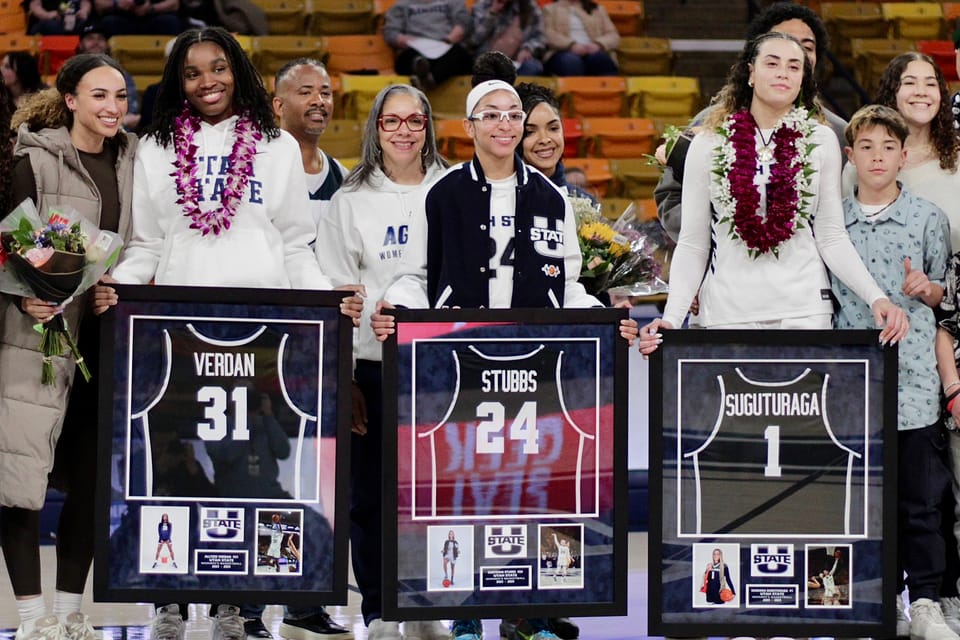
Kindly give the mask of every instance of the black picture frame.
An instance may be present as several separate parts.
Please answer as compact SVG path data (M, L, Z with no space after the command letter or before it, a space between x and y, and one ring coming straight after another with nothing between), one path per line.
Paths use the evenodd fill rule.
M397 310L397 330L384 345L384 437L383 484L384 562L383 615L387 620L491 617L625 615L627 558L627 343L618 333L626 309ZM492 403L512 413L520 396L508 397L511 391L526 392L538 411L536 421L491 418L496 412L484 414L495 430L481 433L476 420L456 419L462 397L468 410ZM503 382L502 393L470 389L470 375L483 376L511 368L502 361L517 362L524 373L504 373L500 381L536 378L554 382L531 389L522 382ZM424 483L422 474L427 468L450 473L458 455L452 438L464 437L463 461L476 456L478 472L484 464L483 476L453 469L450 484L434 473ZM462 551L448 586L440 575L450 530ZM551 468L538 480L528 468L540 456ZM556 395L562 408L552 412L545 409ZM576 464L581 461L572 480L562 472ZM413 424L433 426L425 432L410 428ZM495 441L503 450L485 455ZM567 557L566 568L560 570L560 553ZM444 449L450 453L446 467L441 463ZM524 428L534 424L535 440ZM514 483L503 481L513 473Z
M353 323L339 312L342 294L330 291L116 285L119 301L102 319L99 412L99 459L97 485L94 590L96 600L123 602L175 602L280 603L298 605L347 604L349 461Z
M664 332L663 342L650 360L650 509L649 634L669 636L781 636L893 637L895 630L897 531L897 348L878 344L878 331L686 330ZM733 599L716 598L728 579L735 585Z

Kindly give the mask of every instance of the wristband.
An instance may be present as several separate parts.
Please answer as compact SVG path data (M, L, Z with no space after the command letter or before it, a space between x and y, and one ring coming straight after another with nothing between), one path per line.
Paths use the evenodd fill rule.
M960 386L960 380L959 380L952 382L944 387L943 391L945 395L951 389L956 386Z

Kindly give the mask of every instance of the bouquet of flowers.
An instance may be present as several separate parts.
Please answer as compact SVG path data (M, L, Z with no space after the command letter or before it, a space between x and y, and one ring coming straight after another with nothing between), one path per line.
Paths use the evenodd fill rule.
M577 219L578 235L583 261L580 280L588 292L595 295L604 292L614 295L625 296L649 295L666 291L668 286L659 278L662 269L653 254L654 248L641 228L632 203L612 226L603 219L598 209L584 198L570 198Z
M122 242L117 234L101 230L72 210L50 210L42 217L30 200L26 200L0 222L0 292L26 297L33 297L60 305L94 285L118 258ZM64 341L85 379L90 380L90 373L62 314L57 314L50 322L35 325L35 329L41 334L40 349L44 356L41 376L42 384L54 384L53 357L63 355Z

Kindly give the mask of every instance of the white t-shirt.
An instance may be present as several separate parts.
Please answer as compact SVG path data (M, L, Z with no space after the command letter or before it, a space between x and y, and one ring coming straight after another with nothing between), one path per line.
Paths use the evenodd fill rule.
M512 304L514 257L516 190L517 182L515 173L508 178L497 180L488 180L491 187L490 206L490 237L496 247L490 258L489 270L490 268L489 298L491 308L509 308Z

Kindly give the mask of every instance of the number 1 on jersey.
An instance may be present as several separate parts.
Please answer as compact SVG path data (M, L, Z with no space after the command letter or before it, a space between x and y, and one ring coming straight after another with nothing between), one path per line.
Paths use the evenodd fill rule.
M197 423L197 432L200 439L206 441L219 441L225 439L228 431L227 408L227 392L223 387L203 386L197 392L197 401L204 405L204 417L207 421ZM235 422L231 439L245 441L250 439L247 423L247 387L235 387L232 392L230 398L234 405Z
M477 426L476 453L481 454L502 454L506 451L503 432L505 425L505 408L501 402L482 402L477 407L477 417L482 419ZM527 455L539 453L537 422L536 402L528 401L523 404L511 423L507 436L512 440L523 441L523 453Z
M769 425L764 432L764 438L767 442L767 462L764 468L764 477L781 477L782 473L782 469L780 465L780 427L775 425Z

